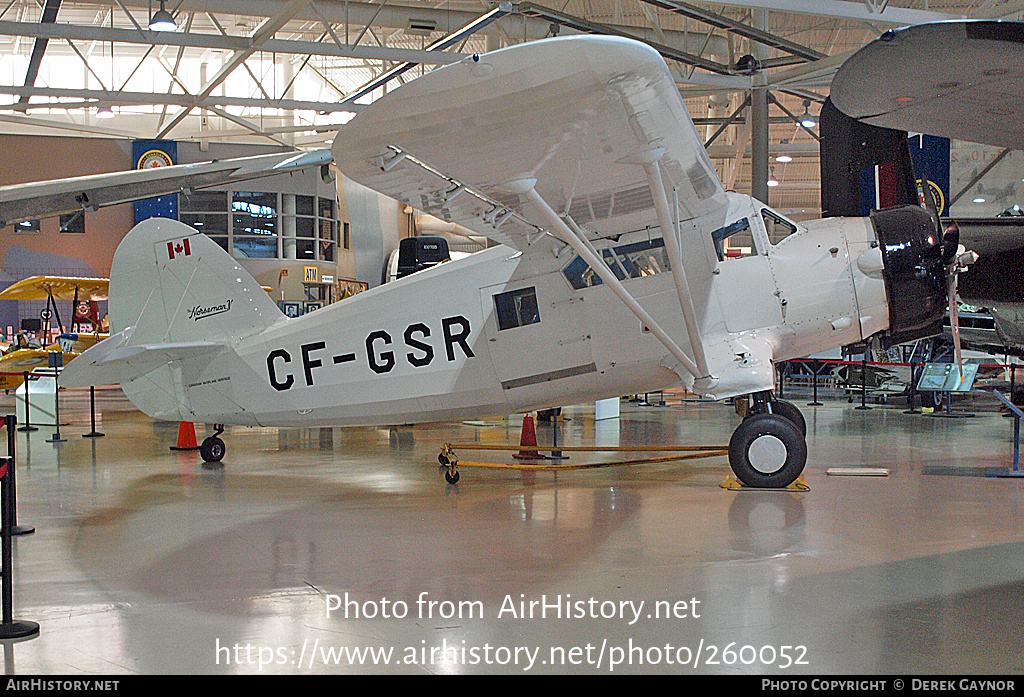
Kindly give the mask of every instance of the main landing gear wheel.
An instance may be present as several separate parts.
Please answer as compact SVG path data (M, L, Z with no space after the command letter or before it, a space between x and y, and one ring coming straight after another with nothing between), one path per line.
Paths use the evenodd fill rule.
M807 449L805 439L795 424L779 413L767 414L756 414L744 420L732 435L729 447L729 460L734 473L744 485L759 488L785 488L800 476L806 463Z

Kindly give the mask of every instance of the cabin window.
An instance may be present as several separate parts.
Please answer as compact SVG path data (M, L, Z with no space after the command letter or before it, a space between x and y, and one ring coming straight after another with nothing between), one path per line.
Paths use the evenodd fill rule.
M790 235L796 232L797 228L795 224L781 217L768 209L762 209L762 215L769 241L774 245L777 244Z
M539 309L536 294L534 287L522 289L499 294L494 296L498 327L499 331L540 322Z
M758 254L749 221L746 217L714 231L711 236L719 262L729 258L736 258L754 256Z
M665 272L670 270L669 258L662 237L658 239L634 243L614 248L616 256L630 278L639 278ZM610 264L614 270L615 266Z
M632 278L638 278L664 272L670 270L670 263L662 238L652 239L602 250L601 254L604 261L612 272L620 281ZM577 290L602 284L603 282L596 272L580 257L576 256L562 272L572 287Z

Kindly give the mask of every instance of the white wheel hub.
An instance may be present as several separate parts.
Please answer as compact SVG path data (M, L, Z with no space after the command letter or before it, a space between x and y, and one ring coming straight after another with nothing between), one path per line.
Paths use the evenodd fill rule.
M751 442L747 452L747 458L750 464L754 469L763 474L771 474L781 469L785 464L788 455L786 446L782 440L774 435L766 434L758 437Z

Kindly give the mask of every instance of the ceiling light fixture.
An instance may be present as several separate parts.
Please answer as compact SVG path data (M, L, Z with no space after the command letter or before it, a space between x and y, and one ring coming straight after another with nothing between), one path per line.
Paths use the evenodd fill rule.
M810 99L803 101L804 111L800 118L800 124L805 128L809 129L817 126L817 121L809 111L810 103Z
M792 157L787 154L781 154L775 157L776 162L785 163L792 162Z
M156 13L152 15L149 24L149 30L160 32L167 31L173 31L177 28L176 23L172 15L165 8L165 0L160 0L160 8Z
M106 119L113 118L115 114L110 106L102 106L97 109L96 113L96 117L100 119Z
M774 175L774 168L771 168L769 177L767 181L767 186L772 187L778 186L780 184L777 180Z

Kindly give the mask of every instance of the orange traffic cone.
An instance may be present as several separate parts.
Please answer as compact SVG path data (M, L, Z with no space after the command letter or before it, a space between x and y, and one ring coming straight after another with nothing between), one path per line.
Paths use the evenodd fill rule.
M521 435L520 451L511 457L518 459L527 459L532 460L541 458L537 450L528 450L524 448L527 446L537 447L537 441L534 420L532 414L527 414L523 420Z
M177 442L177 446L171 446L170 450L199 450L196 436L195 427L192 422L180 422L179 426Z

